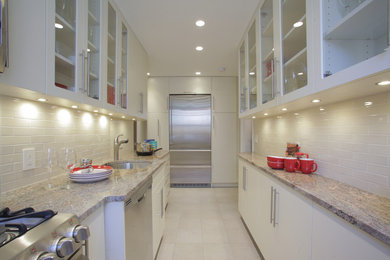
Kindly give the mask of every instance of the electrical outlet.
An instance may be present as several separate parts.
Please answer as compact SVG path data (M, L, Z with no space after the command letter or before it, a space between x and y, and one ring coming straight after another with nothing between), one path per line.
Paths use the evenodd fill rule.
M27 170L34 169L35 167L35 148L25 148L22 150L23 154L23 170Z

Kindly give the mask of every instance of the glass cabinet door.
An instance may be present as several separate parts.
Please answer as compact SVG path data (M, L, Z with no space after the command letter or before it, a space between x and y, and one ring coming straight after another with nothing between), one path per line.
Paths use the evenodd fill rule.
M249 74L249 82L248 80L249 86L249 109L255 108L257 105L257 68L256 64L257 60L257 47L256 34L257 36L256 29L256 21L254 21L248 32L248 46L249 54L248 52Z
M282 3L281 17L282 21L281 25L282 39L282 62L283 84L283 94L286 94L303 87L307 85L307 52L306 29L306 0L283 0Z
M107 40L107 103L114 105L116 104L116 74L117 76L116 69L116 13L114 9L110 3L108 3L108 20L107 27L108 25L107 35L108 39Z
M76 43L76 22L77 4L76 0L56 0L55 12L55 85L56 87L74 92L76 92L76 60L77 56Z
M389 10L390 0L328 0L322 1L323 49L323 77L326 77L384 52L388 46Z
M87 86L87 95L92 98L96 99L100 99L100 50L100 28L101 24L100 9L100 0L88 0L88 47L87 51L88 71L87 75L88 79Z
M247 94L246 75L246 41L244 41L240 48L239 53L239 77L240 97L240 111L241 113L246 111L247 109Z
M120 102L120 106L125 109L127 108L127 84L128 80L127 76L128 72L127 64L128 60L127 61L128 45L128 32L125 24L122 23L122 29L121 27L122 36L122 40L121 45L122 43L121 50L121 67L120 88L120 98L121 98Z
M274 48L273 25L273 0L266 0L260 10L261 41L261 75L262 97L262 102L263 104L273 99L274 100L276 83L274 73Z

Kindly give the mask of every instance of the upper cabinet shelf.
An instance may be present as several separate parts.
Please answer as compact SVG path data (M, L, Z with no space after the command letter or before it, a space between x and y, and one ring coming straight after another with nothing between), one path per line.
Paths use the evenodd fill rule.
M386 34L387 26L387 14L386 1L378 0L366 0L346 15L337 23L328 30L325 36L325 40L374 40L384 36Z

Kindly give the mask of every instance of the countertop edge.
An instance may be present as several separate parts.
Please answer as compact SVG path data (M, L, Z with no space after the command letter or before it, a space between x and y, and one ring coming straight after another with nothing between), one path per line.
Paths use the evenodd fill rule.
M343 209L338 208L319 198L311 193L288 181L280 177L274 173L270 169L256 164L246 156L240 153L238 155L239 158L244 160L254 166L265 172L269 175L298 192L313 202L337 216L364 232L373 237L384 243L388 246L390 246L390 237L382 232L374 228L370 225L345 212ZM326 178L321 176L318 175L319 178Z

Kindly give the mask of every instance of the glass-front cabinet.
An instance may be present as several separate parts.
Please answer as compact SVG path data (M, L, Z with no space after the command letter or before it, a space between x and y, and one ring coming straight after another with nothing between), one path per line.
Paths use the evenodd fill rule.
M247 87L246 66L246 40L244 40L239 50L239 78L240 98L240 103L239 101L240 107L240 113L246 112L247 108Z
M282 94L284 95L307 85L307 55L306 20L306 0L283 0L281 6L281 29L282 43L281 54L282 52L281 62L283 82Z
M55 74L54 83L56 87L73 92L77 92L76 71L76 66L80 66L78 63L78 51L76 48L77 44L76 40L77 40L78 20L76 16L80 5L74 0L56 0L55 5Z
M107 103L112 105L116 105L116 90L117 84L116 80L117 78L116 63L117 57L116 59L117 41L116 32L117 16L116 12L110 3L108 3L108 7L107 11L108 15L107 30Z
M257 47L258 41L256 40L257 38L257 32L256 21L254 21L251 26L248 32L248 65L249 71L248 69L249 97L249 109L254 109L257 105L257 51Z
M100 100L100 89L101 84L100 77L101 73L100 68L100 59L101 53L100 49L101 35L101 19L100 14L101 0L78 1L74 0L57 0L54 2L48 2L49 8L53 5L55 11L54 48L54 87L48 93L78 101L87 101L86 96L96 100Z
M323 57L322 76L327 77L351 66L371 58L386 51L389 41L389 12L390 0L328 0L322 2L322 29L323 33L322 38Z
M261 7L260 12L260 27L261 32L260 37L261 45L261 83L262 97L261 95L262 104L263 104L274 99L275 95L276 79L274 71L274 49L273 16L273 0L266 0Z
M126 109L127 107L127 85L128 79L128 54L127 56L128 50L128 31L126 25L123 23L121 23L121 35L122 39L121 44L121 74L119 82L120 82L120 107Z

